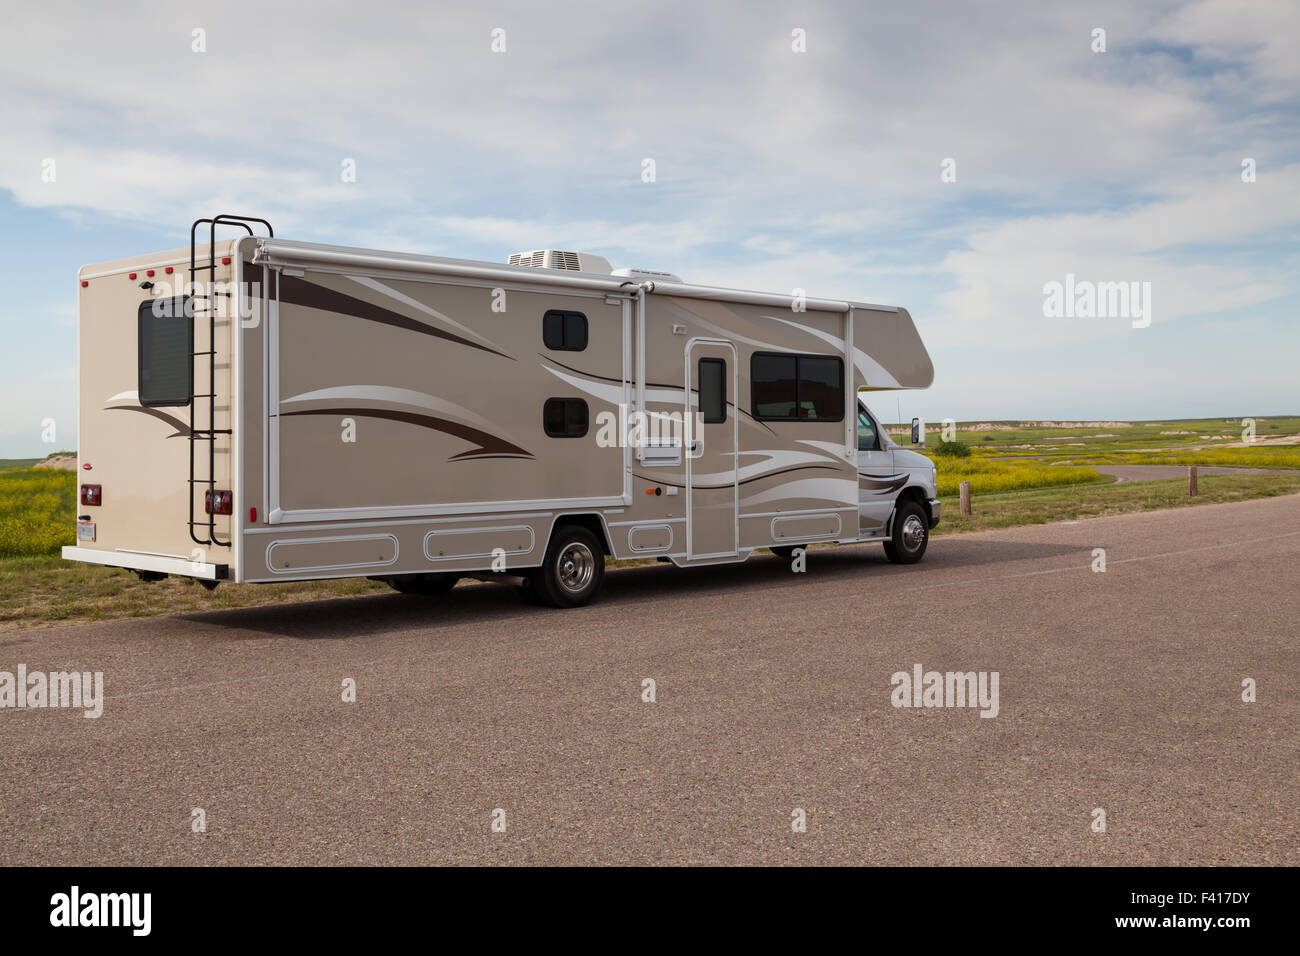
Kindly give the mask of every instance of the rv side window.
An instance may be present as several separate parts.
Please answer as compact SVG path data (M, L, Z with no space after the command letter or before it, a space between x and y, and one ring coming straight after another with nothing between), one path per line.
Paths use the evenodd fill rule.
M183 297L150 299L142 302L138 310L138 396L142 406L184 406L189 404L192 392L193 346L193 325L187 301Z
M795 356L786 354L755 353L751 361L751 383L753 416L757 419L794 419L797 406L796 365Z
M551 398L545 402L543 413L543 423L546 434L551 437L584 437L588 430L588 405L583 399Z
M843 362L838 357L768 353L755 353L751 360L752 415L759 420L842 421L844 414Z
M704 424L721 423L726 422L726 364L723 359L713 358L701 358L698 364L699 405Z
M543 316L543 340L546 348L552 350L563 350L580 351L586 349L588 342L588 326L585 314L573 311L549 310Z
M800 407L799 418L826 421L843 421L845 404L843 385L843 361L837 357L799 356L798 361L798 386Z

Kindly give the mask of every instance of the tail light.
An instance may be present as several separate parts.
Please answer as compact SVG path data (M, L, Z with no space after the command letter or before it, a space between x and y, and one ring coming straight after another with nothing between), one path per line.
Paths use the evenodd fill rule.
M232 492L227 490L205 491L205 513L216 515L232 515L233 497Z
M102 503L102 488L100 484L80 484L80 504L87 506L100 506Z

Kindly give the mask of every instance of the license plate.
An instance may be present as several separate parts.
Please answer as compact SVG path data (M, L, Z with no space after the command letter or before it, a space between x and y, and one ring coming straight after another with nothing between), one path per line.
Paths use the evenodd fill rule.
M89 522L79 522L77 526L77 537L78 541L91 542L95 542L96 538L96 524Z

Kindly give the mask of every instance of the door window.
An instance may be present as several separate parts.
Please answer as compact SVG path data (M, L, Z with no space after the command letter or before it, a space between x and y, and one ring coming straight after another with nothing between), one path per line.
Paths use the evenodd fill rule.
M857 424L858 450L877 450L879 446L876 424L864 408L859 405Z
M718 358L701 358L698 364L698 377L700 410L705 424L725 423L726 419L726 361Z

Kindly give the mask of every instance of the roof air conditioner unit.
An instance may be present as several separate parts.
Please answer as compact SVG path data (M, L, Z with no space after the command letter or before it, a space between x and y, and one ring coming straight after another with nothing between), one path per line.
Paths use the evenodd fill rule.
M607 275L612 274L609 262L601 256L568 250L544 249L517 253L509 256L508 264L536 268L544 268Z

